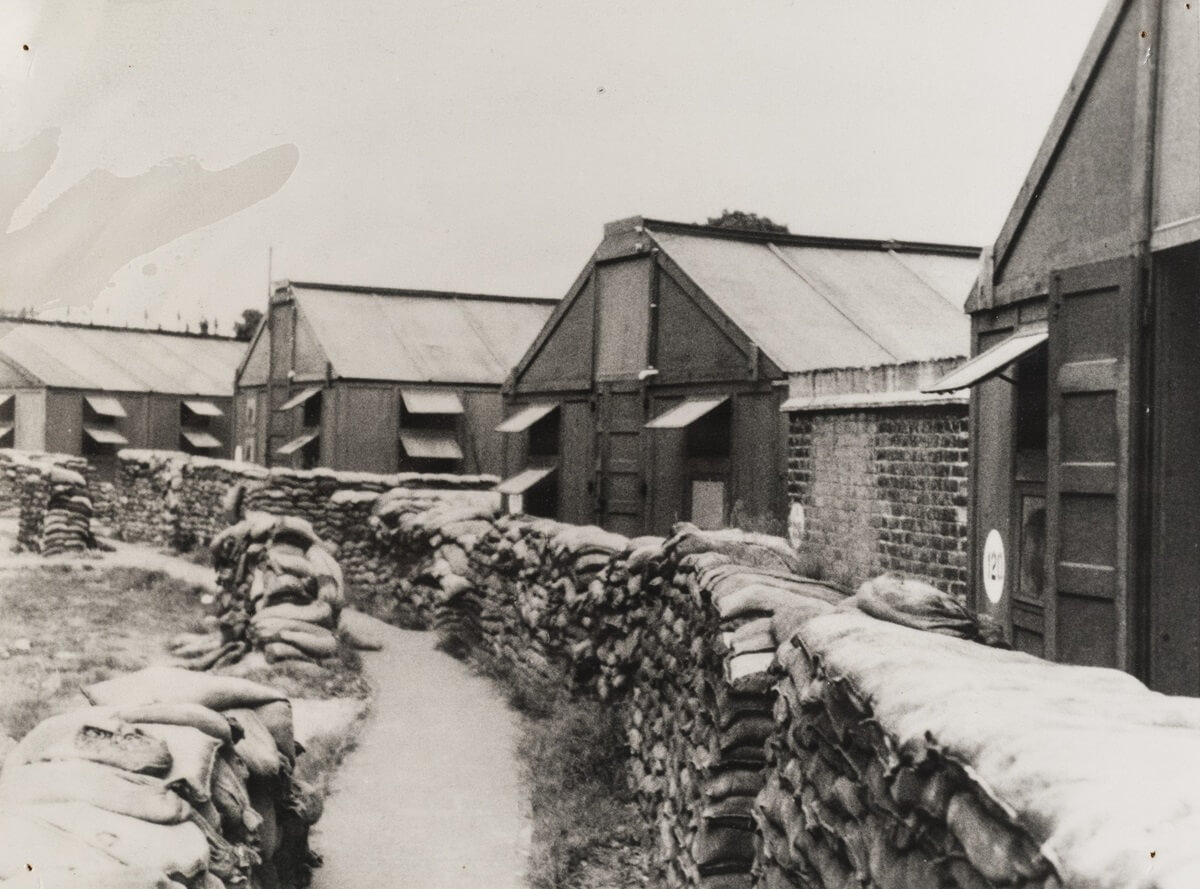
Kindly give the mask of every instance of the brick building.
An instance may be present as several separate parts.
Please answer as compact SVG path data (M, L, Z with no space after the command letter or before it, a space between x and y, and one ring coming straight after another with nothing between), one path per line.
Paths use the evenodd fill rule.
M969 573L967 557L968 503L968 400L961 395L925 396L916 389L932 377L960 363L955 357L882 370L810 375L792 380L794 390L809 390L788 399L783 408L789 413L788 495L792 505L791 532L804 540L803 551L832 578L850 586L886 570L918 576L951 593L965 598ZM817 384L836 391L811 394Z

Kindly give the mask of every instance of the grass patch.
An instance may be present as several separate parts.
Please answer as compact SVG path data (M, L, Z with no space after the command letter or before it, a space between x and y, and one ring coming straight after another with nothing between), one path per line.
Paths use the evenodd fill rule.
M78 691L79 687L157 663L167 662L164 644L174 633L201 626L200 588L161 571L122 566L104 567L85 561L73 561L0 570L0 613L4 616L0 650L0 733L19 738L45 717L86 703Z
M503 691L510 706L523 716L518 754L532 809L533 835L527 879L532 889L605 889L610 886L647 884L649 850L644 845L643 829L625 778L628 752L616 712L595 702L572 695L568 690L506 660L471 648L469 641L451 633L441 633L436 647L469 663L476 673L493 681Z

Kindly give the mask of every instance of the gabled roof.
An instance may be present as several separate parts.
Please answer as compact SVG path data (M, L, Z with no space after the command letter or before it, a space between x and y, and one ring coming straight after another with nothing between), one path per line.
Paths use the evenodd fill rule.
M1163 0L1109 0L995 244L987 267L968 304L968 311L979 311L1048 293L1052 273L1074 267L1200 241L1200 102L1196 101L1200 74L1199 6L1189 3L1168 3Z
M123 392L151 392L212 397L232 397L234 373L247 344L232 339L141 330L39 322L7 321L0 323L0 358L47 387Z
M964 356L969 353L969 321L962 308L979 271L979 248L924 243L814 237L728 230L645 219L644 230L658 246L783 372L794 373L828 368L865 367Z
M558 300L349 286L290 281L275 292L289 292L339 378L389 381L500 384L549 317Z

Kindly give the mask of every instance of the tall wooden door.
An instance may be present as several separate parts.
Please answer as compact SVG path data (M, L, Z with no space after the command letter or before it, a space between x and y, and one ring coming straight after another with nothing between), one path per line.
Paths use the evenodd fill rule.
M597 523L606 529L632 537L642 534L644 529L644 490L641 454L642 428L645 418L643 398L640 384L635 381L613 381L599 384L597 411L596 471Z
M1137 588L1137 484L1134 472L1140 455L1141 405L1140 380L1140 279L1137 261L1131 258L1069 269L1054 276L1051 296L1048 383L1049 427L1047 497L1047 655L1061 662L1136 669L1134 607Z

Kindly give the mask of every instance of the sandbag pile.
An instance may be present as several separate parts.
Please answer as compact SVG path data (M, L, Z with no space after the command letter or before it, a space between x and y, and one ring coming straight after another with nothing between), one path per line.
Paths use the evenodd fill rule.
M481 538L469 558L476 587L482 591L480 626L485 649L521 668L560 682L570 677L574 654L595 629L589 616L582 612L586 591L612 558L626 548L628 539L593 526L573 526L546 519L506 516L497 520L493 529Z
M369 523L380 560L394 567L386 597L375 603L375 610L399 625L411 628L435 628L471 639L479 638L480 594L468 577L468 554L483 535L491 530L496 510L492 496L456 496L449 499L429 499L430 491L421 496L413 490L400 488L387 492L372 504Z
M337 629L344 598L344 583L339 564L306 520L252 512L246 518L223 531L212 543L213 562L221 592L217 598L219 637L180 637L173 646L173 653L188 660L192 669L206 669L235 663L251 650L262 651L268 663L283 661L318 662L338 654Z
M48 489L39 542L39 550L43 555L51 556L67 552L80 552L95 547L95 541L91 528L93 510L86 480L78 473L58 467L48 467L44 473L44 482Z
M748 887L755 854L753 799L763 783L764 743L771 730L771 677L767 672L776 642L770 630L770 616L786 608L810 612L831 609L845 594L827 585L794 577L796 557L784 540L734 531L706 532L682 523L665 543L651 537L633 541L587 590L594 626L595 688L611 697L623 691L620 705L631 752L630 770L642 814L658 835L657 859L671 886Z
M94 706L52 717L38 725L9 753L0 772L0 887L151 889L219 889L240 886L269 889L307 886L319 858L308 849L308 831L322 813L319 796L291 775L301 749L294 739L290 702L277 690L246 680L164 668L153 668L90 686L83 691Z

